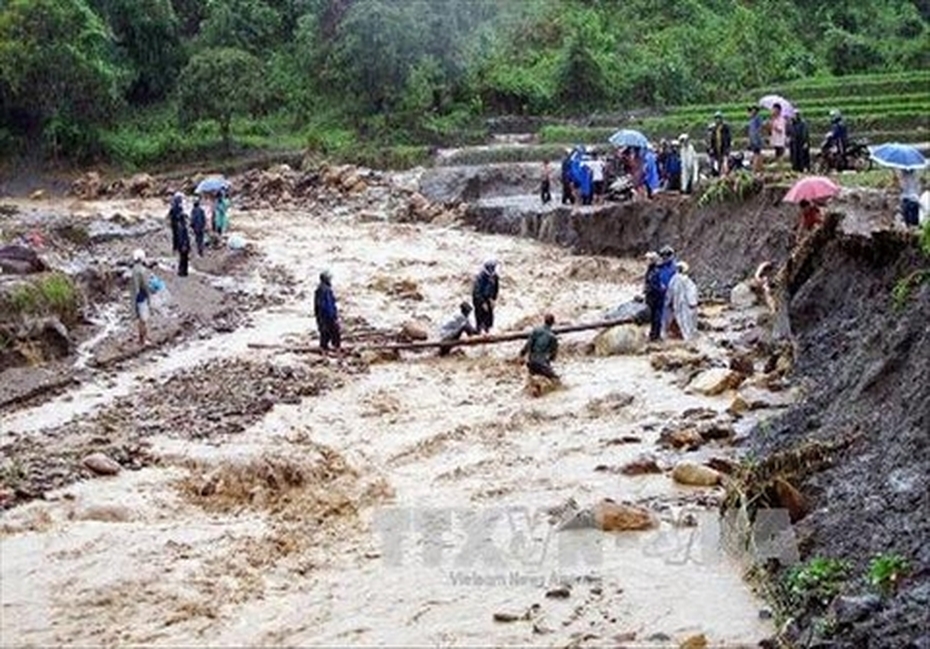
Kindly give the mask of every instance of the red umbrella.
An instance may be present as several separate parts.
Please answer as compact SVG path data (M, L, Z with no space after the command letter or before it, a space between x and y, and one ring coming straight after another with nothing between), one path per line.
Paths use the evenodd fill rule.
M803 200L814 201L819 201L834 197L839 194L840 190L839 186L829 179L821 176L809 176L801 179L788 191L783 200L787 202L798 203Z

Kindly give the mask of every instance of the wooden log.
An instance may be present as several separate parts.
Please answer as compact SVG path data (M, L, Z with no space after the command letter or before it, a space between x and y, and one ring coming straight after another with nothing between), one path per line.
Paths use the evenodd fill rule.
M353 351L376 350L406 350L429 349L443 347L474 346L526 340L532 332L526 331L501 334L469 337L453 341L423 341L404 343L395 343L375 344L351 348ZM556 334L564 334L597 329L605 329L624 324L631 324L632 320L628 318L624 318L556 327L551 330Z
M526 331L493 335L475 336L452 341L442 341L438 340L428 341L379 343L351 346L343 346L341 352L344 356L366 351L389 350L405 351L435 349L443 347L475 346L527 340L531 332ZM605 329L620 325L634 323L630 317L555 327L551 330L556 334L564 334L599 329ZM247 347L255 349L280 349L291 353L302 354L319 354L323 351L317 346L292 346L280 344L249 343Z

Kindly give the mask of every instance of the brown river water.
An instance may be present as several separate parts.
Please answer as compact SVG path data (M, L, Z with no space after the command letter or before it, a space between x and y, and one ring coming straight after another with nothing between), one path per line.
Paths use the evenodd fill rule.
M730 398L690 395L671 374L653 371L647 355L596 357L579 352L594 332L563 336L562 389L538 399L525 394L523 366L514 361L520 342L467 348L463 355L412 354L345 377L343 387L276 407L245 432L220 441L158 436L151 439L157 465L76 484L0 515L0 583L3 645L207 645L586 646L675 647L686 638L703 632L713 646L753 646L774 631L758 612L765 607L742 578L743 568L716 547L716 510L700 505L720 495L721 489L677 486L666 473L631 477L596 466L618 467L655 448L661 426L696 407L725 411ZM551 310L562 323L594 320L640 291L640 261L573 256L558 247L449 227L362 222L341 211L312 221L299 211L255 211L238 215L235 225L272 263L288 268L298 280L298 299L256 313L251 326L128 362L106 381L92 381L46 403L2 415L0 437L60 425L210 359L239 357L300 366L307 356L248 346L304 340L312 330L312 293L320 270L330 269L343 317L361 317L377 327L397 327L414 317L435 331L470 293L470 279L487 257L501 260L502 287L497 328L524 330ZM302 511L299 494L267 507L247 503L208 508L182 488L205 471L271 457L312 466L339 455L311 507ZM659 529L644 532L554 531L545 512L573 498L582 508L606 498L649 505L662 517ZM398 299L382 289L393 280L414 281L422 299ZM713 356L725 355L706 335L697 345ZM698 459L731 451L720 446L687 454ZM327 497L337 501L327 517L313 514ZM686 510L696 514L696 528L676 525ZM704 315L725 326L729 313L719 308ZM623 407L605 407L619 392L633 398ZM570 585L567 598L546 595L562 583ZM515 622L495 621L495 613L513 614ZM628 435L640 442L617 443Z

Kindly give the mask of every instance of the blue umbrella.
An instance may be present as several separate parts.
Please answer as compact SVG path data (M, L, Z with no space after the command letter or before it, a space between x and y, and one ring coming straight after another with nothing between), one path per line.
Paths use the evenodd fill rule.
M614 146L619 148L632 147L646 148L649 144L648 140L641 132L630 129L621 129L612 135L608 141Z
M927 166L927 159L914 147L909 145L897 143L889 143L877 146L870 147L870 157L881 165L899 169L913 170L922 169Z
M228 190L229 186L229 182L222 176L217 176L215 177L210 177L203 180L198 184L195 190L195 194L216 193L220 191Z

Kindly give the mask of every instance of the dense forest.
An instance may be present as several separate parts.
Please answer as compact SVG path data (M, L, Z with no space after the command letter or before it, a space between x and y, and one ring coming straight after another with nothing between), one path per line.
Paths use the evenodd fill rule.
M453 142L473 137L483 116L504 114L567 115L726 100L741 90L812 76L916 70L930 66L929 0L441 0L0 0L0 151L35 157L137 164L188 157L216 145L337 148L375 143L396 145Z

